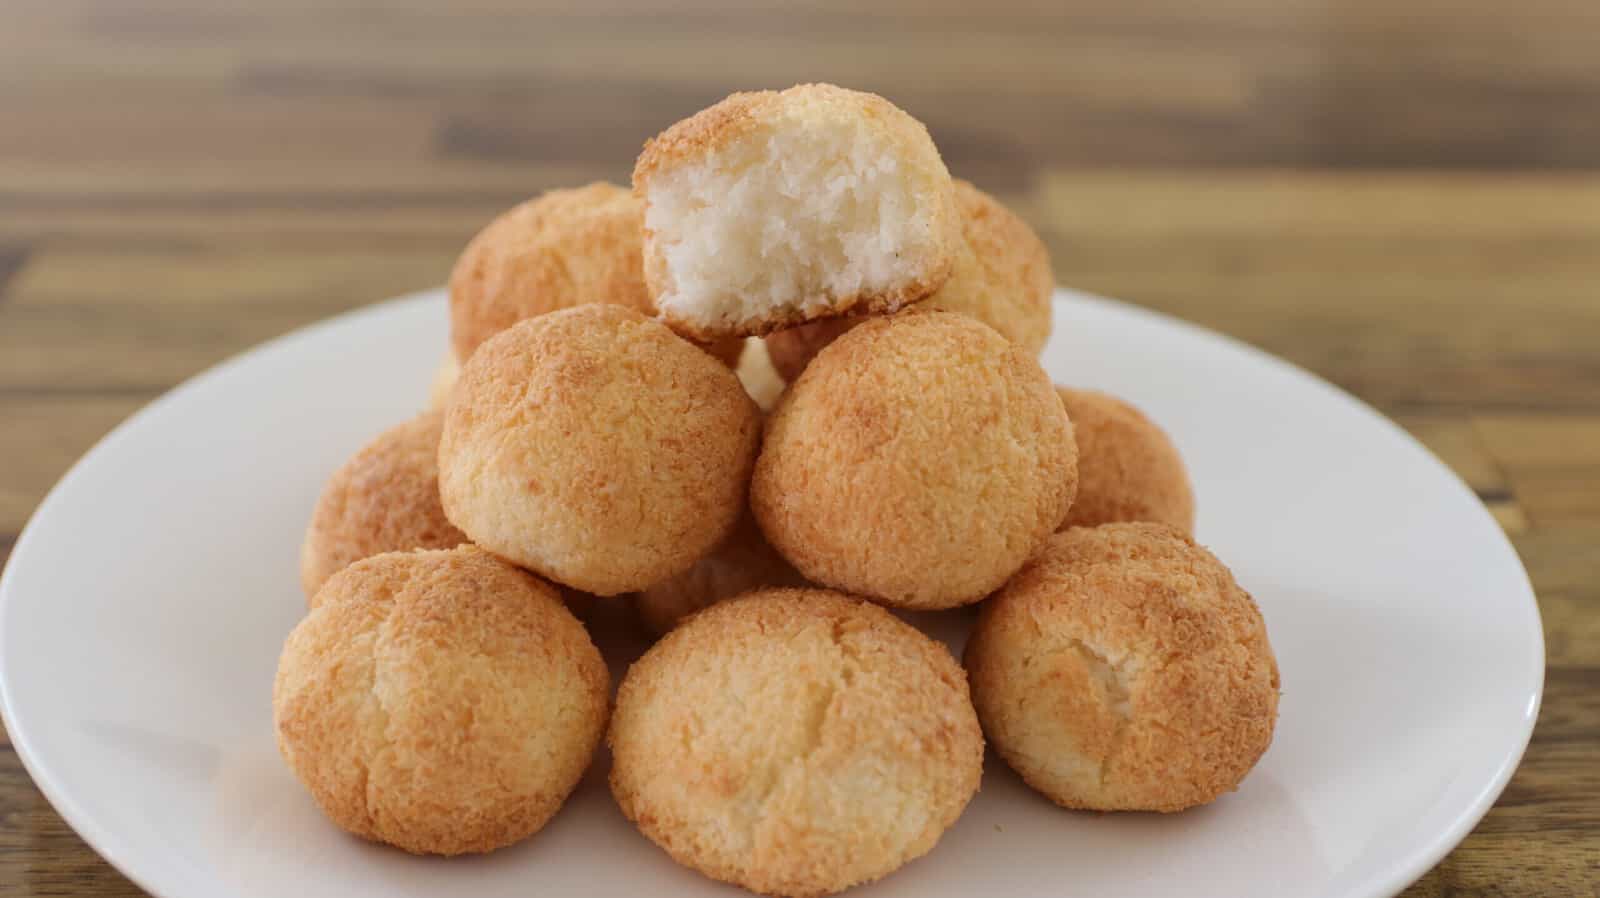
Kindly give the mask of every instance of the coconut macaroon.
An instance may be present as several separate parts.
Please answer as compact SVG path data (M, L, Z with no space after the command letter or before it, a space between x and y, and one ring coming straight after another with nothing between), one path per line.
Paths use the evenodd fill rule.
M1064 531L983 608L964 655L976 705L988 739L1030 786L1067 808L1174 812L1209 802L1236 787L1268 747L1275 725L1279 691L1278 671L1260 611L1222 563L1179 531L1161 524L1127 523Z
M946 312L917 312L866 321L825 348L783 395L769 419L751 487L753 513L772 545L808 579L902 608L944 609L977 601L1004 583L1063 522L1075 490L1077 453L1069 419L1046 374L1030 354L974 319Z
M754 334L851 311L888 312L923 299L946 283L960 247L960 217L950 177L924 125L883 98L830 85L808 84L777 92L738 93L670 127L647 144L632 173L635 192L644 200L644 276L660 316L678 331L700 340Z
M289 635L281 655L273 691L274 718L281 755L326 815L348 832L417 853L449 855L493 850L534 834L555 814L589 765L606 721L610 679L605 664L580 623L562 605L554 588L472 546L451 550L385 554L366 559L336 574L321 588L316 606Z
M959 179L954 181L964 237L949 281L920 306L968 315L986 323L1035 356L1042 350L1051 333L1054 277L1047 248L1028 224L993 197L967 182ZM785 380L792 381L822 347L862 320L856 316L818 321L769 334L764 340L774 367Z
M610 183L596 182L579 188L553 190L516 206L496 218L472 239L457 261L449 280L452 343L458 359L467 360L483 341L519 321L548 312L590 303L618 304L651 315L654 310L644 283L641 256L643 205L626 189Z
M332 475L316 503L303 543L300 560L301 583L308 600L313 600L319 588L334 573L363 558L390 551L452 548L468 541L466 536L446 518L440 498L436 458L444 419L440 413L430 411L387 431L359 451Z
M824 896L883 876L929 851L974 795L982 773L983 743L963 673L944 647L882 609L832 591L781 589L758 592L710 607L683 622L633 665L621 684L608 740L614 755L610 786L625 815L680 864L759 893L780 896Z
M1057 390L1073 424L1079 452L1077 494L1063 527L1092 526L1110 522L1143 521L1168 524L1189 534L1194 531L1195 499L1185 464L1171 440L1158 426L1134 406L1106 393L1061 387Z
M485 340L520 320L584 304L614 304L652 315L656 313L642 274L643 204L627 189L603 181L577 188L551 190L500 215L474 237L457 260L449 281L452 343L456 359L466 359ZM706 341L701 347L729 366L736 365L744 344L736 340Z
M485 342L465 363L447 413L439 453L440 491L446 516L481 547L567 586L604 596L639 590L686 570L727 536L740 514L759 435L758 411L731 370L651 318L617 306L588 304L522 321Z
M688 570L639 592L636 601L640 615L646 625L658 635L668 632L683 618L710 605L762 587L796 587L805 585L804 579L768 544L751 516L746 513L726 540Z

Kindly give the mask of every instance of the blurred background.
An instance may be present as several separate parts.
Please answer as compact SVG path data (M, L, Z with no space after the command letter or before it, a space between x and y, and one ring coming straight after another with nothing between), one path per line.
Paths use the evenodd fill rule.
M1407 895L1593 894L1600 846L1600 400L1600 4L1592 0L1280 0L862 3L429 1L0 0L0 560L49 485L106 429L178 381L269 337L347 309L441 283L464 242L496 212L542 190L602 178L625 183L644 139L731 91L822 80L882 93L927 123L952 170L1012 204L1046 239L1062 283L1145 305L1241 337L1338 383L1392 415L1450 463L1497 514L1530 566L1549 630L1551 670L1544 717L1518 779L1476 834ZM7 750L0 752L0 881L41 894L138 894L61 825Z

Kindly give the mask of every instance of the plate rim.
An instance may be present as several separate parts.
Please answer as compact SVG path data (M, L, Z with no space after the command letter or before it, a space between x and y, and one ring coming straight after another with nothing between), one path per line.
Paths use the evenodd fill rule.
M1537 595L1520 554L1500 524L1494 521L1493 536L1516 562L1523 610L1532 614L1528 678L1531 697L1518 732L1490 777L1483 781L1470 803L1455 814L1453 821L1400 860L1355 881L1343 895L1347 898L1390 898L1430 871L1477 826L1506 788L1524 756L1542 708L1546 676L1546 646ZM256 357L284 344L367 317L394 313L398 307L438 302L446 288L439 286L394 296L303 325L239 351L194 374L139 407L104 434L66 470L29 515L0 574L0 648L7 644L7 627L15 597L10 572L35 539L36 522L43 517L87 465L114 448L140 420ZM103 859L142 890L160 898L174 898L175 893L155 885L153 868L123 837L95 820L35 753L29 724L15 716L16 704L7 661L0 656L0 709L13 749L36 788L73 831ZM1187 332L1189 337L1212 341L1283 372L1397 436L1439 467L1475 500L1477 513L1494 520L1475 492L1458 473L1400 425L1342 387L1297 364L1233 336L1181 318L1130 303L1057 284L1051 302L1085 303Z

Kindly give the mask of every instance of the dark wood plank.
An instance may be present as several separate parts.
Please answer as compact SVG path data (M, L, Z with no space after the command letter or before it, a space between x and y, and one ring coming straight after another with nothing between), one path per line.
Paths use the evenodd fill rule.
M27 250L19 246L11 247L0 245L0 303L4 302L8 294L7 289L11 281L22 268L27 259Z

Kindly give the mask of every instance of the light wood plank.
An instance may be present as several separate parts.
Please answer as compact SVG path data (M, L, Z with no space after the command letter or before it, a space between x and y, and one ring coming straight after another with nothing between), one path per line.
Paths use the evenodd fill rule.
M319 99L260 99L244 103L231 96L200 94L157 103L125 103L114 97L91 103L5 104L7 127L0 130L0 158L67 161L158 159L171 163L213 158L326 161L422 158L430 149L436 125L436 111L423 104L402 101Z
M1475 428L1471 419L1464 416L1401 414L1394 419L1441 459L1474 490L1491 501L1508 498L1508 484L1496 458L1492 455Z
M1544 527L1600 521L1600 415L1521 415L1482 416L1475 420L1476 428L1493 454L1502 462L1516 493L1531 519Z

